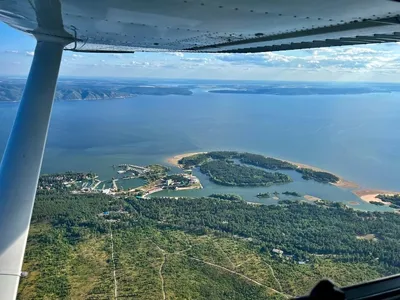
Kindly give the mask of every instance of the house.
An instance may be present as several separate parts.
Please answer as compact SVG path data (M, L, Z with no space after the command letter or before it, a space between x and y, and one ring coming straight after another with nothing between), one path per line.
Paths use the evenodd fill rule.
M279 255L280 256L282 256L283 252L283 251L279 249L275 249L275 248L271 251Z

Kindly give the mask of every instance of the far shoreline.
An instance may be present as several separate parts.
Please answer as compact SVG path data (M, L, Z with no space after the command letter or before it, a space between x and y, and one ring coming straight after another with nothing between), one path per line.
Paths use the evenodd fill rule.
M389 195L400 194L400 192L391 191L375 189L359 189L360 186L357 183L349 181L338 175L317 167L284 159L277 158L269 156L265 156L276 159L293 164L299 168L308 168L315 171L327 172L338 177L339 181L336 183L330 183L333 185L338 187L352 190L352 193L359 197L363 202L369 203L372 201L380 202L388 206L390 203L382 201L382 200L376 197L380 194L387 194ZM182 167L178 162L180 159L194 155L208 153L208 151L200 151L198 152L191 152L179 154L167 158L166 161L170 164L181 169Z

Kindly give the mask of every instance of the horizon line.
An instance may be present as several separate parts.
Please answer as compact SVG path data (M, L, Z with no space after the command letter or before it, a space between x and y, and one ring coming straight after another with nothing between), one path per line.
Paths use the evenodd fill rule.
M267 82L285 82L308 83L323 83L338 84L355 83L360 84L364 83L387 84L400 84L399 82L395 81L345 81L309 80L285 80L263 79L220 79L212 78L208 79L204 78L175 78L153 77L118 77L96 76L67 76L59 75L58 80L68 79L81 80L102 80L111 80L115 81L122 80L130 80L134 81L141 80L150 80L157 81L155 80L168 81L181 81L185 80L190 81L215 81L238 82L260 82L258 83ZM29 75L0 75L0 79L20 79L26 80Z

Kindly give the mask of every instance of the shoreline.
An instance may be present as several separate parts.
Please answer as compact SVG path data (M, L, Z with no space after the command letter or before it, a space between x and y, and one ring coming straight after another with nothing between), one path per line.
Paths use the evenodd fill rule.
M359 190L352 192L356 195L362 200L369 203L372 202L378 202L383 204L387 206L393 203L387 202L386 202L376 197L380 194L391 195L400 194L397 192L389 191L385 190L367 189L362 189L364 190Z
M270 157L272 158L280 160L294 165L298 168L307 168L316 171L326 172L336 176L340 179L337 183L331 183L331 184L339 187L351 189L355 189L359 188L359 185L353 182L346 180L340 176L323 169L305 164L291 161L274 157ZM169 157L165 160L172 165L181 168L183 167L177 162L182 158L194 155L208 153L207 151L203 151L201 152L192 152L180 154L176 155L172 157Z
M294 165L298 168L306 168L310 169L314 171L325 172L334 175L339 178L339 181L335 183L329 183L331 184L340 187L348 189L356 189L360 187L357 183L346 180L342 177L329 171L313 166L301 163L291 161L283 159L276 158L274 158Z
M349 181L338 175L317 167L284 159L276 158L276 159L293 164L299 168L307 168L316 171L326 172L336 176L340 179L337 183L331 183L331 184L340 188L350 189L353 193L363 201L369 203L372 201L381 202L387 206L392 203L385 202L378 198L375 197L380 194L390 194L388 195L400 194L400 192L391 191L375 189L359 189L360 185L354 182ZM192 152L180 154L167 158L166 161L170 164L177 167L181 168L183 167L177 163L182 158L198 154L202 154L209 153L206 151L200 151L198 152Z
M192 152L175 155L176 156L166 158L166 162L167 162L172 165L176 167L178 167L182 169L182 166L177 162L181 159L185 157L191 156L199 154L204 154L209 152Z

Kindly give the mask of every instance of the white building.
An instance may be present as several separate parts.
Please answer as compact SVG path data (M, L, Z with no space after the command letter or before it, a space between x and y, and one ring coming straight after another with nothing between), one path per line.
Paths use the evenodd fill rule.
M279 255L280 256L282 256L283 252L283 251L279 249L275 249L275 248L271 251Z
M104 189L103 188L102 193L107 194L107 195L111 193L111 189L109 187L108 189Z

